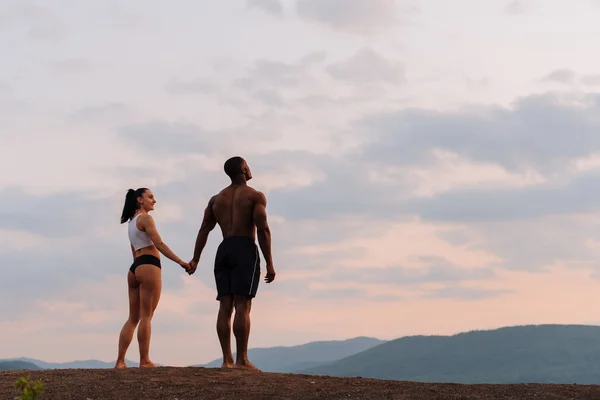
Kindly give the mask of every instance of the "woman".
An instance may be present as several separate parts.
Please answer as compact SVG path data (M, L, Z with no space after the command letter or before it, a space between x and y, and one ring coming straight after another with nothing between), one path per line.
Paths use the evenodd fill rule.
M136 190L128 189L121 218L121 223L129 222L128 232L134 261L128 272L129 316L120 333L119 340L118 357L114 368L126 368L125 358L126 352L132 340L135 329L139 322L138 336L140 359L140 367L153 367L157 366L149 359L149 351L151 331L151 319L159 301L162 286L160 252L183 268L188 271L189 265L171 251L169 247L163 242L158 232L153 219L148 213L154 209L156 201L152 192L146 188L140 188Z

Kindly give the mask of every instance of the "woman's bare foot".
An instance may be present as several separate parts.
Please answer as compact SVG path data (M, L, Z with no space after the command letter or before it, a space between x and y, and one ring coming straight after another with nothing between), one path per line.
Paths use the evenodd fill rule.
M140 364L140 368L156 368L156 366L152 361L148 360L144 361L141 361Z
M237 369L241 369L250 371L261 372L261 370L255 366L250 362L247 360L243 361L237 361L236 365L235 363L235 368Z
M114 368L119 369L128 368L128 367L125 362L126 361L117 361Z

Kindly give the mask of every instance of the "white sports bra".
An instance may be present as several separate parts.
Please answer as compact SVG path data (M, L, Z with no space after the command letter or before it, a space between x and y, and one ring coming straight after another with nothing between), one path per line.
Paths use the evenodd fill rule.
M133 247L136 251L142 248L148 247L154 244L149 237L147 233L142 231L137 228L136 221L140 214L138 214L129 222L128 229L128 234L130 242Z

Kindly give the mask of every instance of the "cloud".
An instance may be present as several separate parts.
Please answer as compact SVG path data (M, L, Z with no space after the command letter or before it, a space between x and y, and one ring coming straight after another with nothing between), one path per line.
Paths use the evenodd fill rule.
M600 75L596 74L592 74L582 75L578 74L571 69L564 68L562 69L557 69L551 72L545 76L540 80L543 82L555 82L559 83L572 85L578 82L585 86L596 86L600 85Z
M501 296L501 295L515 293L511 290L488 290L475 288L455 286L449 286L429 291L426 297L436 299L451 299L463 301L473 301L491 298Z
M94 69L93 63L90 60L82 58L66 58L56 63L55 67L57 71L63 74L69 75L76 74L80 74L91 71Z
M254 92L254 97L261 102L266 105L270 107L275 107L277 108L285 106L286 101L283 97L278 91L270 89L263 90L258 90Z
M552 93L533 95L519 99L510 108L486 107L467 108L456 112L443 112L419 109L411 109L365 117L358 125L375 136L363 151L365 159L381 164L398 166L416 164L432 160L434 149L442 149L477 162L489 162L496 163L511 171L522 171L532 167L542 173L566 167L574 158L586 156L600 150L600 137L596 134L599 122L595 116L600 107L597 94L585 94L569 96Z
M168 93L174 95L199 94L211 94L215 93L219 91L219 85L214 82L207 79L198 78L194 80L188 81L183 81L173 80L168 83L165 88Z
M600 74L596 74L592 75L586 75L581 77L581 83L588 86L596 86L600 85Z
M117 124L124 123L130 115L130 109L126 104L118 102L113 102L102 105L85 107L72 113L70 119L74 122L92 124L104 123L113 124Z
M549 73L549 74L542 78L542 81L551 82L555 82L567 84L570 84L574 82L576 78L576 75L574 71L570 69L558 69Z
M332 78L350 82L356 82L361 84L380 83L393 84L398 85L406 82L404 66L401 63L388 59L370 48L362 48L350 58L343 62L332 64L327 67L327 71Z
M143 151L147 151L153 154L162 155L178 155L205 154L211 151L214 147L210 140L209 133L194 123L180 122L148 121L147 122L123 126L118 131L119 137Z
M307 54L301 58L300 63L301 65L306 66L310 66L310 65L322 63L326 59L327 55L327 53L323 51L316 51Z
M595 93L565 98L554 93L521 98L509 108L482 107L443 112L423 109L410 109L369 115L356 121L351 130L352 134L370 138L361 146L338 157L332 157L319 168L323 177L307 186L284 190L274 189L271 194L274 210L281 215L288 209L295 209L293 219L318 218L336 215L366 215L378 219L400 218L416 215L429 220L446 221L475 221L532 218L582 211L593 211L596 207L592 199L596 197L595 172L590 170L586 175L576 169L574 160L600 153L599 121L596 117L600 103Z
M3 18L6 26L11 25L24 29L28 38L36 40L57 42L65 38L67 31L66 25L62 19L48 7L44 7L26 2L16 2L6 8Z
M237 86L247 89L294 87L300 84L305 68L303 65L298 65L264 59L255 61L253 68L249 72L247 77L239 79L235 82Z
M29 194L17 187L6 187L0 190L0 228L30 233L51 238L77 237L88 230L90 224L103 221L102 215L110 209L110 205L103 198L99 198L90 193L80 192L65 192L46 196ZM95 213L89 213L91 209L95 209Z
M269 14L279 17L283 16L283 6L280 0L247 0L246 5L249 10L254 8L259 9Z
M524 0L513 0L506 4L504 8L504 12L508 15L516 15L523 14L528 9L528 5L526 4Z
M396 25L400 23L400 19L399 10L394 0L330 0L326 1L316 0L298 0L296 3L296 10L301 19L308 21L312 21L338 29L346 30L359 33L370 33L383 27Z
M518 220L538 218L550 215L556 215L583 212L593 212L600 209L600 205L593 200L600 192L600 186L598 182L599 174L595 172L575 177L562 185L555 182L528 187L505 189L484 189L457 190L427 199L410 200L406 205L411 212L417 212L423 219L441 221L483 221Z
M0 81L0 95L4 95L12 92L12 90L10 86L7 83Z
M342 271L338 270L331 271L329 278L333 282L360 282L366 284L372 284L398 286L410 286L419 285L427 283L458 283L464 281L471 281L486 280L494 277L494 271L490 268L465 268L459 267L448 261L439 257L430 257L420 256L422 262L418 262L419 267L403 267L395 266L382 268L372 267L346 268Z

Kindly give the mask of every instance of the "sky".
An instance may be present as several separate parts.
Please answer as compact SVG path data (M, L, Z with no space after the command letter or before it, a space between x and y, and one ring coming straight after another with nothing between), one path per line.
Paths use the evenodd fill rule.
M165 2L154 0L83 2L72 0L0 0L0 323L0 358L23 356L57 362L86 359L115 360L119 331L128 314L126 276L132 260L125 225L118 224L126 190L149 186L158 200L153 214L164 241L183 259L190 259L207 200L228 184L222 165L232 155L244 156L253 171L252 186L266 193L277 279L271 284L261 283L253 306L250 347L267 347L364 336L391 339L409 335L452 334L471 330L544 323L599 324L600 291L600 56L594 50L599 32L600 2L593 0L454 0L238 0ZM221 357L214 325L218 306L212 268L221 232L213 230L195 275L189 276L163 256L163 293L153 320L151 358L161 364L183 367ZM137 344L134 338L127 358L137 360Z

